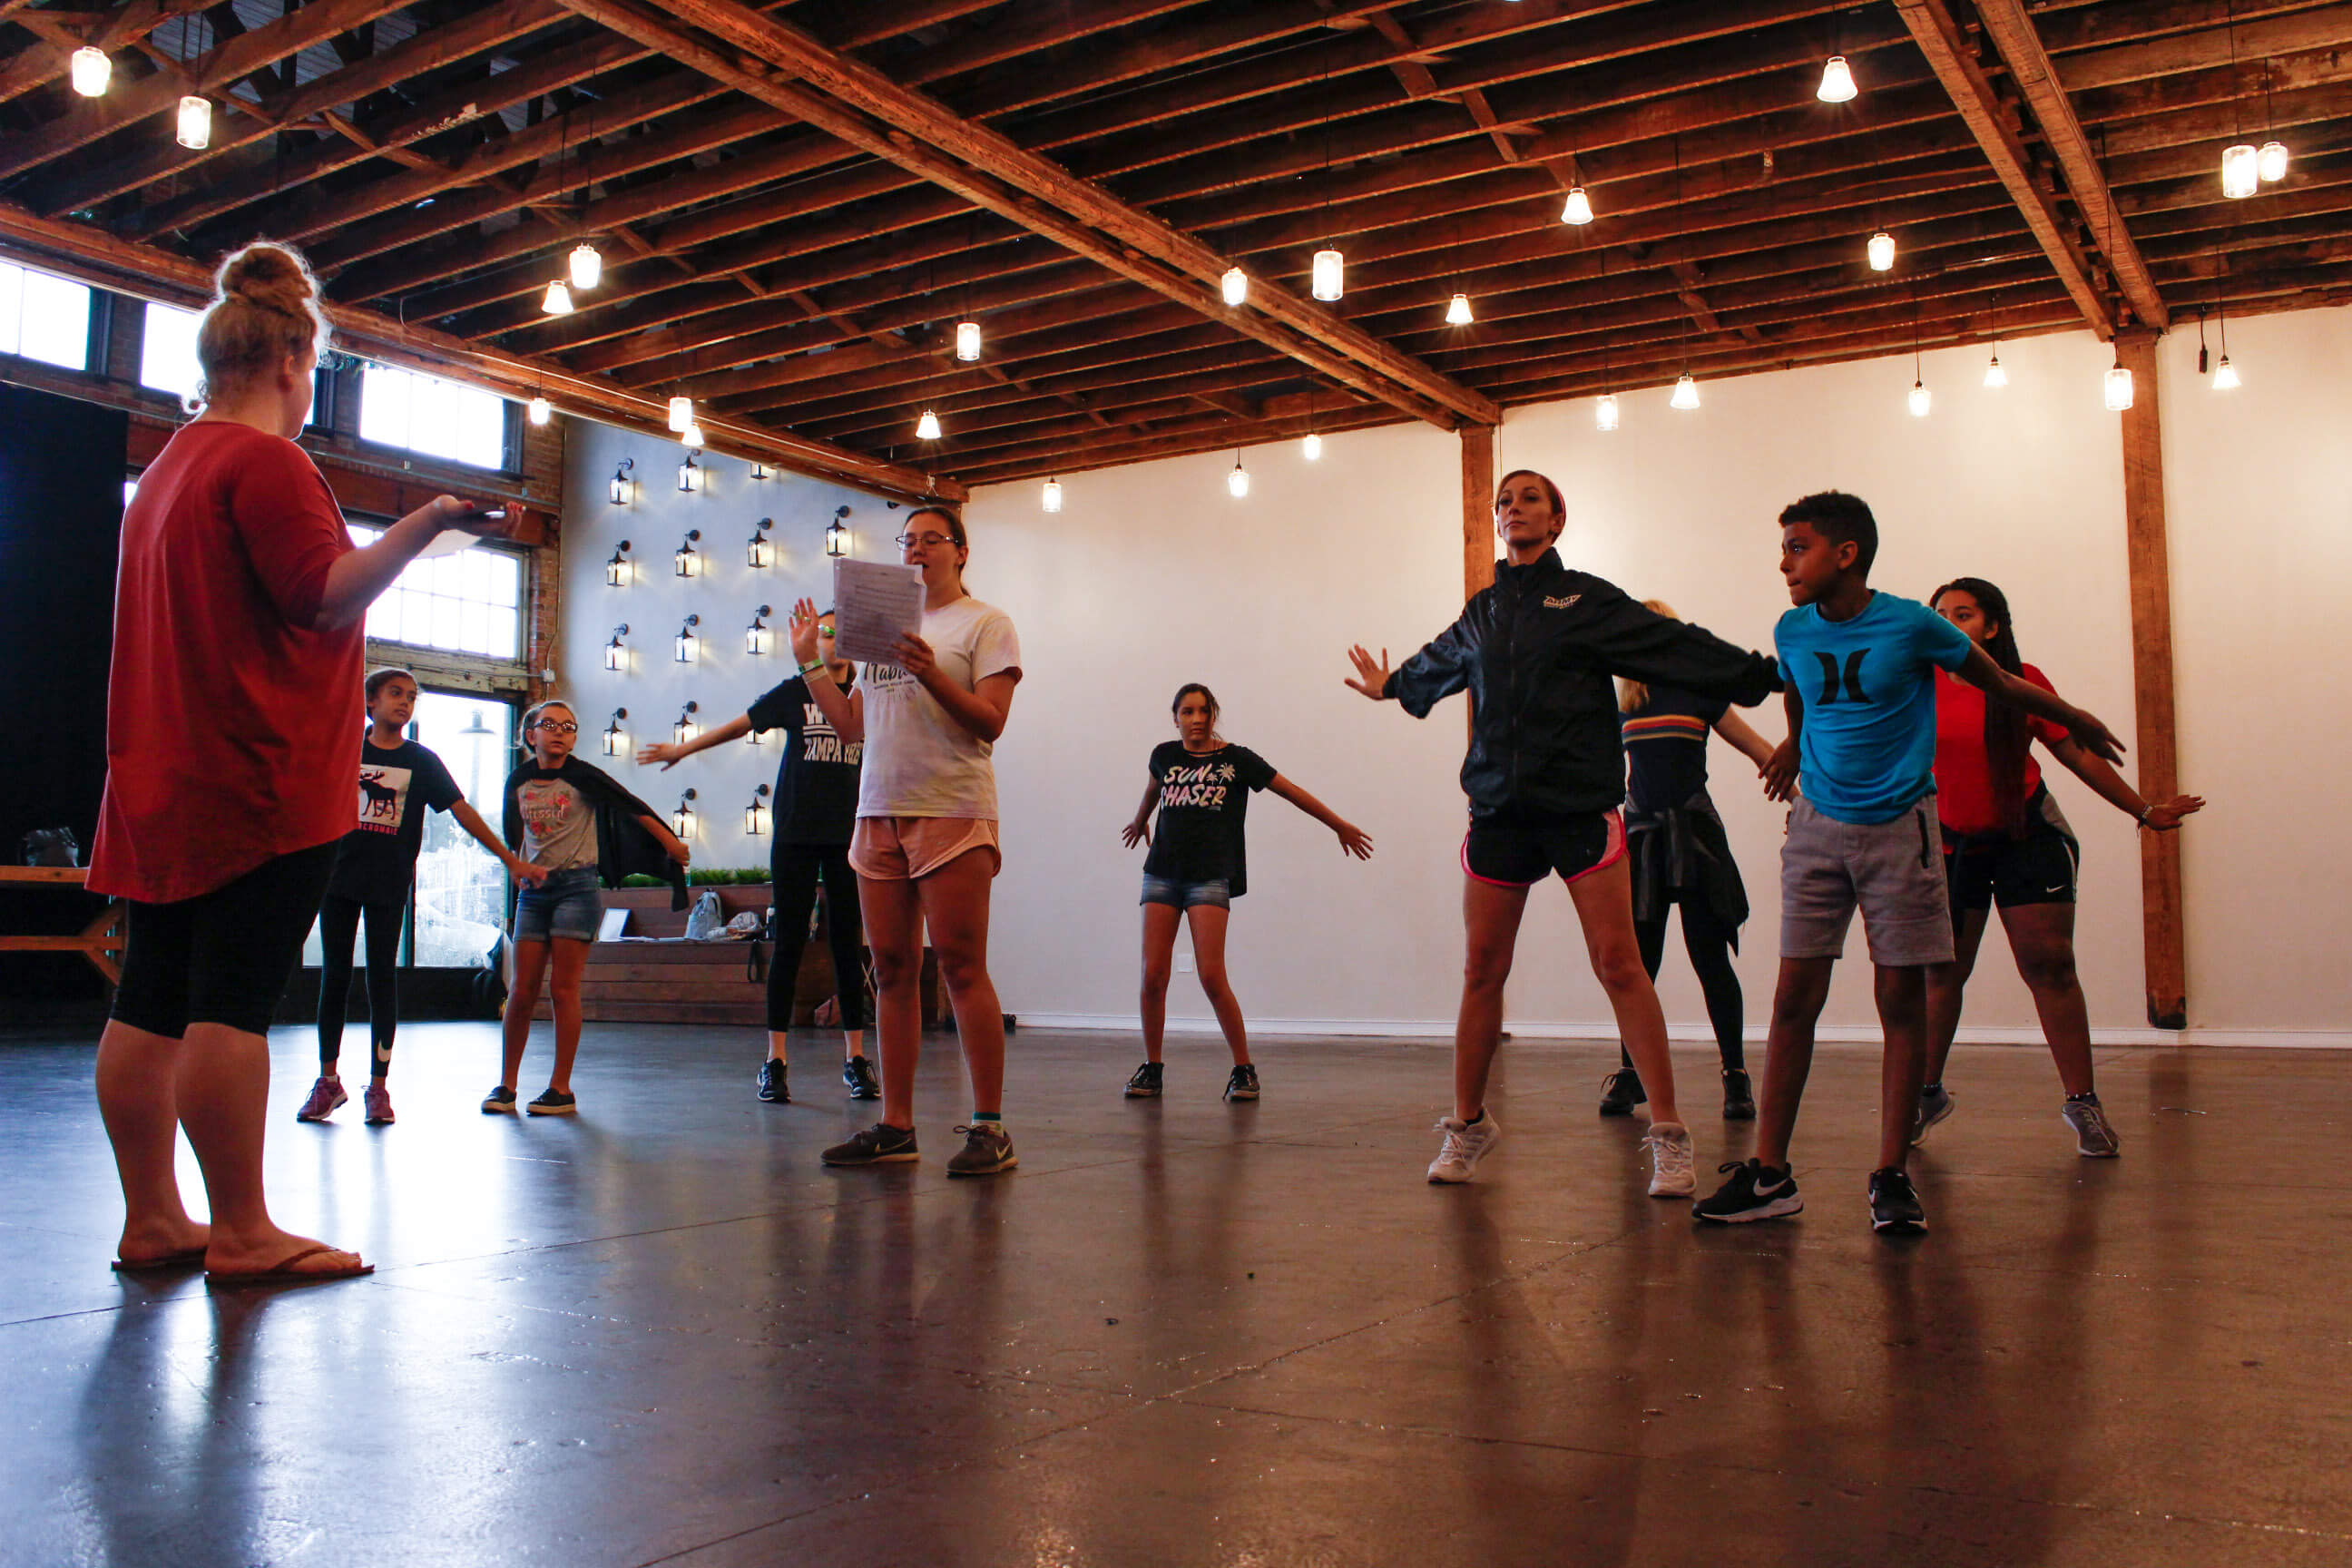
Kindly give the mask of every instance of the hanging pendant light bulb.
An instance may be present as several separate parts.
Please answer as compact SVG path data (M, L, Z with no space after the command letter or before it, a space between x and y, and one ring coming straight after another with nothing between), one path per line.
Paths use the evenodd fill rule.
M1047 513L1058 513L1063 510L1064 498L1063 489L1055 478L1049 478L1044 484L1042 500L1043 510Z
M1915 385L1908 395L1907 401L1908 410L1913 416L1924 418L1929 414L1931 407L1931 394L1924 385L1924 382L1915 380Z
M184 95L179 100L176 117L175 139L179 145L189 150L205 150L209 144L213 108L208 99L199 95Z
M1327 247L1315 253L1312 262L1312 292L1315 299L1328 302L1336 301L1342 298L1344 290L1344 256L1339 249Z
M1834 54L1827 59L1816 96L1822 101L1834 103L1850 101L1855 98L1858 90L1846 57Z
M1612 393L1604 393L1596 399L1594 413L1596 429L1602 432L1615 431L1619 426L1620 414L1618 397Z
M569 289L562 279L555 279L548 284L542 301L542 312L551 315L561 315L572 313L573 305Z
M1594 213L1585 188L1580 184L1575 184L1569 191L1561 214L1561 222L1577 226L1593 222Z
M1234 266L1227 269L1222 276L1221 288L1223 302L1229 307L1239 307L1246 301L1248 291L1248 278L1240 267Z
M70 58L70 78L74 92L85 97L100 97L106 92L110 79L111 65L110 56L95 47L85 46L75 50Z
M2257 194L2260 183L2258 151L2252 144L2241 142L2228 147L2223 153L2221 170L2222 187L2225 197L2235 199L2250 197Z
M957 322L954 331L954 353L957 360L963 363L976 363L982 356L982 328L976 321L966 320Z
M527 406L527 418L533 426L545 426L551 423L552 411L551 403L543 395L530 398Z
M1471 324L1475 320L1470 301L1465 293L1456 292L1452 297L1446 310L1444 319L1447 324L1457 326Z
M2289 150L2283 142L2273 139L2263 144L2257 152L2257 166L2259 180L2264 183L2275 183L2283 180L2287 174L2290 159Z
M2133 406L2135 396L2132 373L2118 363L2104 374L2103 384L2105 406L2108 411L2118 412L2127 410Z
M692 398L683 395L674 395L667 400L667 426L672 432L683 434L694 422Z
M1245 498L1249 494L1250 478L1237 452L1235 465L1227 477L1227 488L1230 495L1236 499Z
M1677 380L1670 402L1672 407L1678 410L1696 410L1701 405L1696 382L1692 375L1685 371Z
M1865 247L1869 268L1876 271L1886 271L1892 269L1895 256L1895 242L1890 233L1881 229L1871 236Z
M2211 384L2213 391L2223 391L2235 389L2242 385L2242 378L2235 370L2229 356L2224 353L2213 374Z
M569 253L568 261L571 282L573 287L583 289L596 289L601 279L602 254L593 243L583 240Z
M919 416L916 431L918 439L929 441L941 439L941 426L933 409L925 408Z
M1319 460L1322 451L1322 439L1318 434L1310 431L1302 438L1302 451L1305 459L1310 461Z
M1997 344L1994 349L1983 379L1983 385L1990 389L1998 389L2005 387L2009 384L2008 374L1999 360Z
M681 436L681 443L688 448L702 448L706 444L703 431L698 423L690 423Z

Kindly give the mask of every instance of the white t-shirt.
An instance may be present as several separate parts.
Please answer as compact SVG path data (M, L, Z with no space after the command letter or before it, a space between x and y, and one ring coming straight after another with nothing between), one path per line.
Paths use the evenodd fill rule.
M910 675L895 665L869 662L861 671L865 745L857 815L861 817L946 817L994 820L999 817L990 744L963 727ZM933 650L937 665L951 680L969 692L989 676L1019 669L1020 655L1014 626L1003 611L970 596L923 616L919 634Z

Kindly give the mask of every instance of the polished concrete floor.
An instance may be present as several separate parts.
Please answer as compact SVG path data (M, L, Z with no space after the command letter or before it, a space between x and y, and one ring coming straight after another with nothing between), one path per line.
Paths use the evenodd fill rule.
M2100 1072L2125 1158L2078 1160L2038 1050L1962 1050L1951 1077L1961 1102L1918 1162L1932 1235L1890 1243L1866 1229L1873 1055L1824 1047L1800 1142L1807 1214L1781 1226L1695 1231L1685 1207L1642 1195L1637 1126L1593 1117L1602 1047L1513 1045L1495 1104L1508 1140L1470 1188L1424 1184L1447 1067L1433 1045L1275 1041L1260 1052L1267 1098L1228 1108L1214 1042L1178 1040L1162 1102L1122 1101L1130 1037L1018 1035L1009 1095L1020 1171L987 1183L945 1179L962 1101L951 1042L935 1041L924 1070L921 1165L828 1173L815 1152L855 1123L820 1037L800 1047L794 1106L753 1101L755 1043L715 1028L592 1027L572 1121L481 1117L497 1047L488 1025L404 1029L394 1128L291 1121L310 1073L300 1032L280 1032L269 1161L280 1220L367 1250L373 1279L276 1291L117 1279L105 1268L120 1211L80 1040L0 1047L1 1563L33 1564L2342 1564L2352 1561L2352 1194L2343 1058L2317 1053L2109 1052ZM1694 1113L1703 1167L1745 1152L1752 1133Z

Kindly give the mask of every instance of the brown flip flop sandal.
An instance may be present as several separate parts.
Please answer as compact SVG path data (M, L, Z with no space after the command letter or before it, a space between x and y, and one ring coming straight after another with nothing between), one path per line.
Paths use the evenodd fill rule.
M126 1274L201 1268L206 1254L205 1247L198 1247L150 1258L134 1260L117 1258L109 1265L113 1271Z
M344 1250L322 1244L297 1252L267 1269L232 1272L208 1271L205 1277L209 1285L237 1285L265 1283L294 1283L341 1279L373 1274L374 1266L363 1263L354 1268L318 1270L301 1268L297 1266L316 1257Z

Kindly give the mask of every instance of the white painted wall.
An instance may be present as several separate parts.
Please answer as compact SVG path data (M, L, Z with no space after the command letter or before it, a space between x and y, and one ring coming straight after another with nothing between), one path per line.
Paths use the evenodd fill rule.
M1234 984L1257 1029L1450 1033L1459 959L1460 703L1419 724L1339 685L1352 639L1404 655L1447 624L1461 601L1456 441L1419 426L1334 437L1314 466L1291 444L1250 449L1251 497L1226 496L1227 454L1066 477L1065 511L1043 515L1034 484L983 489L970 506L972 588L1015 618L1027 668L998 758L1006 854L993 927L993 965L1007 1007L1034 1020L1133 1022L1140 855L1118 845L1178 684L1205 679L1225 702L1225 731L1369 830L1380 847L1370 866L1344 861L1329 834L1269 795L1253 805L1251 894L1236 908L1231 959ZM1515 410L1498 437L1499 463L1550 472L1570 500L1567 558L1735 639L1763 647L1786 601L1776 573L1778 508L1804 491L1836 485L1869 499L1885 530L1875 584L1916 597L1961 573L1988 576L2010 592L2026 656L2129 739L2132 706L2118 433L2098 395L2107 349L2082 334L2004 344L2009 388L1983 390L1979 351L1927 355L1932 416L1907 416L1908 357L1711 383L1697 413L1669 411L1663 390L1627 397L1622 429L1600 435L1586 402ZM2266 1031L2346 1032L2352 990L2340 960L2352 828L2326 808L2352 761L2333 709L2332 618L2352 596L2352 460L2342 434L2352 421L2352 313L2330 311L2257 319L2231 331L2244 388L2218 395L2194 375L2194 327L2166 343L2166 411L2184 780L2215 803L2186 839L2192 1038L2286 1038ZM715 494L689 501L647 486L643 506L572 519L564 675L580 692L613 689L665 727L687 691L731 714L770 677L730 651L686 681L665 661L688 599L732 635L756 601L782 605L796 570L823 580L814 541L829 507L849 500L870 550L890 531L882 503L797 479L751 487L721 458ZM2081 964L2101 1036L2145 1039L2134 828L2060 770L2053 784L2085 844ZM1533 901L1509 1000L1516 1032L1605 1035L1607 1013L1558 888ZM1736 752L1716 749L1717 790L1757 909L1739 963L1759 1028L1776 961L1779 814L1756 794ZM1995 934L1970 997L1972 1036L2038 1039L2029 1002ZM709 518L719 579L681 596L663 574L687 517ZM574 442L573 494L598 493L621 449L675 462L644 439L584 429ZM1858 933L1826 1017L1832 1031L1875 1036ZM774 513L791 566L756 590L740 563L751 517ZM695 781L734 818L765 761L702 759ZM1698 990L1672 948L1660 990L1678 1037L1705 1037ZM638 623L639 666L627 682L594 668L606 621ZM649 563L638 588L612 595L595 574L624 527ZM1206 1007L1180 975L1171 1011L1206 1027ZM698 858L747 864L760 857L711 842ZM657 614L588 612L608 599Z

